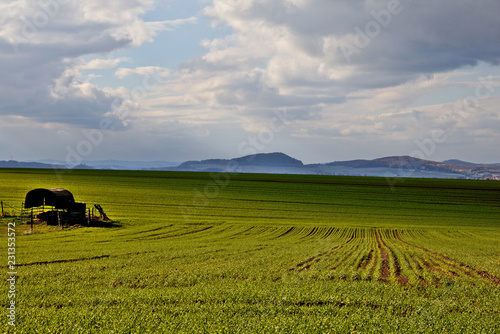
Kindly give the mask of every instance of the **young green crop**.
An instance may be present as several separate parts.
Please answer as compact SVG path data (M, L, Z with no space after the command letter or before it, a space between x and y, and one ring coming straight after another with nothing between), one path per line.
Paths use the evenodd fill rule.
M70 171L60 176L49 170L2 170L0 174L0 200L19 209L26 193L33 188L61 187L72 191L77 201L101 205L116 224L107 228L53 229L36 224L34 233L24 234L26 225L16 227L17 295L16 333L124 333L187 333L270 332L274 333L403 332L500 332L500 206L500 187L498 182L454 180L406 180L392 189L383 178L305 176L111 171ZM2 290L0 300L5 310L8 302L6 291ZM5 321L1 325L4 332L15 332ZM7 220L2 220L2 233L6 236ZM6 242L2 242L0 251L6 255Z

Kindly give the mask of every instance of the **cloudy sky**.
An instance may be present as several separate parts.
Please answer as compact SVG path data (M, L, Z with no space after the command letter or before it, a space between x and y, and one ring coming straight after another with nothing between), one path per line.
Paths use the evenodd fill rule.
M0 1L0 160L27 160L50 159L65 160L69 163L100 159L181 161L211 158L230 158L258 152L284 152L307 163L398 155L409 155L432 160L455 158L478 162L500 162L500 2L496 0L225 0L79 0Z

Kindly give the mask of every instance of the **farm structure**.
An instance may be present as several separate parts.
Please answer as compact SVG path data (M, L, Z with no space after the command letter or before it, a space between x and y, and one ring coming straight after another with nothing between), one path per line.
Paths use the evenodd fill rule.
M39 188L30 191L27 193L23 207L28 210L31 209L31 218L36 217L38 219L45 221L50 225L54 225L64 223L69 223L73 221L84 220L86 217L86 203L76 203L71 192L65 189L59 188L47 189Z

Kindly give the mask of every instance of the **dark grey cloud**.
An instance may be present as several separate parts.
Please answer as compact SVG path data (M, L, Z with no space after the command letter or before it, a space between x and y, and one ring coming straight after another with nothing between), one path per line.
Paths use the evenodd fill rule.
M403 82L415 75L434 73L454 70L468 65L472 66L482 61L497 65L500 59L500 3L496 1L483 0L479 1L402 1L399 14L393 14L386 27L379 26L381 32L370 38L367 29L369 22L378 22L373 15L366 16L364 21L353 22L353 26L358 28L369 37L369 44L363 48L359 48L359 54L354 54L351 59L353 65L361 70L363 74L372 73L395 75ZM383 78L380 84L387 85ZM380 9L374 11L380 13Z
M344 65L351 65L354 71L346 80L338 81L339 85L351 85L355 88L373 88L378 80L381 87L395 85L412 79L419 75L453 70L468 65L474 65L481 61L497 65L500 59L500 2L491 0L472 1L468 0L419 1L403 0L371 1L323 1L319 0L299 2L267 0L269 1L248 1L240 5L233 1L233 12L220 14L216 18L240 31L245 24L249 29L263 25L286 28L293 36L290 40L298 50L317 58L333 68ZM354 52L346 63L345 52L338 44L326 49L322 43L325 38L333 39Z

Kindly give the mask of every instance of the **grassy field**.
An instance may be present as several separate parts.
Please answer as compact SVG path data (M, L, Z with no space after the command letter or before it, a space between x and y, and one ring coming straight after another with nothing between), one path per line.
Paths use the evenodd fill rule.
M353 333L390 332L500 333L500 183L492 181L438 180L407 179L392 186L383 178L112 171L68 171L62 175L50 170L0 170L0 199L13 211L19 211L26 192L35 188L62 187L72 191L77 201L101 205L116 224L107 228L83 227L60 230L35 225L35 233L26 233L28 225L16 226L16 327L12 328L3 317L3 332L32 333L233 333ZM1 252L5 259L0 265L7 277L7 223L13 219L1 219ZM3 285L0 300L6 313L8 302L7 285Z

